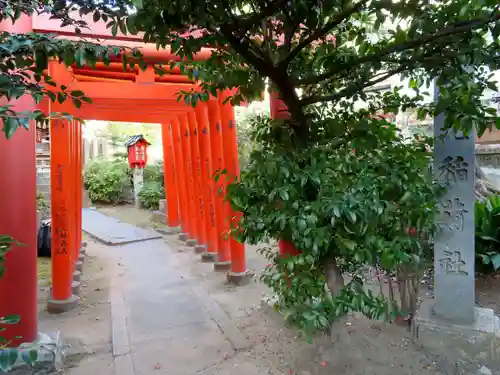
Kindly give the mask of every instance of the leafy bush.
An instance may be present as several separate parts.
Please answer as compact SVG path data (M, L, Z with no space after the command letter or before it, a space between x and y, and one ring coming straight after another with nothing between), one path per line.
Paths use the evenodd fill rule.
M89 197L92 202L99 203L120 203L124 201L124 194L131 185L131 173L130 175L128 164L124 162L113 162L101 159L99 160L91 161L85 168L83 177L84 181L84 185L88 191Z
M144 172L143 176L144 180L145 183L150 182L156 182L163 186L164 184L164 174L163 163L159 162L154 164L149 164L144 168Z
M254 244L272 239L290 241L302 253L292 257L279 257L275 250L267 249L266 254L270 262L261 279L280 297L278 304L289 320L306 332L328 328L335 319L352 311L360 312L371 318L390 319L401 311L408 315L415 306L419 280L414 280L432 255L427 243L413 232L433 235L436 200L439 189L428 170L433 154L426 151L426 143L403 139L395 125L360 114L354 119L363 132L340 144L329 140L320 132L307 148L293 150L290 134L268 119L262 118L253 135L257 148L252 152L249 165L242 171L240 181L229 186L229 198L234 209L243 213L238 227L234 232L240 240ZM375 294L363 287L362 272L367 264L378 268L387 275L397 274L402 287L399 307L394 295ZM411 282L404 281L409 274L414 278ZM410 294L414 300L407 301Z
M164 199L165 198L163 186L158 182L154 181L150 181L144 183L143 187L139 193L139 198L141 206L148 209L152 209L157 210L159 207L159 203L160 199Z
M500 197L496 195L491 195L484 202L478 201L475 202L475 249L477 261L476 264L476 269L481 272L486 272L497 271L500 267Z

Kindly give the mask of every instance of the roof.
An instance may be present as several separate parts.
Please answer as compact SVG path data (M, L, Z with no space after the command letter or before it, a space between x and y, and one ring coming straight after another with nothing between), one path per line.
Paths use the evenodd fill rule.
M132 146L142 140L143 141L147 143L148 145L152 145L144 138L145 137L141 134L137 135L135 135L130 138L125 142L125 146L128 147Z

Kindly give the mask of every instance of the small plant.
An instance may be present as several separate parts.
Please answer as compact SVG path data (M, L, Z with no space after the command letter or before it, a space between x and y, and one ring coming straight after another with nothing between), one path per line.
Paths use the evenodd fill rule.
M139 193L139 199L142 207L149 209L157 210L159 207L159 201L165 197L164 193L164 189L161 184L155 181L151 181L145 183Z
M476 243L475 247L476 257L478 261L476 265L477 270L484 273L496 271L500 268L500 197L497 195L493 195L486 198L484 202L478 201L475 202L475 239Z
M6 347L11 343L1 334L7 330L7 326L17 324L20 322L20 315L9 315L7 316L0 316L0 372L5 373L11 370L14 365L19 361L21 361L31 366L35 364L38 354L37 348L32 346L21 348L10 348ZM0 278L1 280L5 272L5 268L4 264L6 260L6 255L11 249L13 245L22 245L9 236L0 234Z

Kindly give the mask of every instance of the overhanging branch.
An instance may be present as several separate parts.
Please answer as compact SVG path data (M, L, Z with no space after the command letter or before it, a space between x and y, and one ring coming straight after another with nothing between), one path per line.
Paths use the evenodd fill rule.
M299 86L317 84L322 82L328 79L334 75L357 67L362 64L382 60L383 57L395 52L401 52L409 49L418 48L430 43L443 39L447 37L463 33L472 30L473 28L482 26L500 20L500 14L496 10L491 17L458 22L445 28L440 31L418 39L403 43L393 44L377 52L362 56L357 59L336 66L324 73L297 81L296 84Z
M405 65L398 68L394 69L382 74L379 78L373 80L369 80L364 82L358 82L355 84L347 87L340 91L333 94L321 96L310 96L302 99L300 103L303 106L319 103L334 101L346 97L350 97L362 91L367 88L374 86L380 83L385 81L391 77L402 72L412 67L409 65Z

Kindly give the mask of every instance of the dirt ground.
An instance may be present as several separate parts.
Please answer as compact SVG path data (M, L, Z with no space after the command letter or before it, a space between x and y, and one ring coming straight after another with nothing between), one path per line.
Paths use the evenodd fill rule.
M214 272L212 264L202 263L191 248L187 248L173 236L164 236L165 242L176 251L176 261L189 277L199 280L205 288L249 338L253 344L252 350L238 354L212 371L213 374L230 370L236 374L239 364L251 362L259 363L264 373L272 374L323 375L341 374L350 375L366 375L370 374L383 375L471 374L476 372L480 364L476 363L463 364L457 367L454 361L447 357L446 347L439 353L430 353L411 341L411 336L406 328L368 320L362 317L349 317L347 321L341 322L334 326L331 337L324 336L315 338L313 344L309 344L301 338L297 337L297 332L285 327L280 317L275 313L261 307L261 300L263 296L270 294L264 285L258 282L258 276L266 262L254 246L247 246L247 262L249 269L253 269L256 275L254 282L244 287L233 287L225 283L225 274ZM99 207L101 212L141 227L152 227L150 211L136 210L131 206ZM500 297L498 293L500 278L493 277L486 280L479 280L477 294L482 306L500 309Z
M113 359L111 354L110 303L109 298L112 267L114 266L110 257L106 256L103 245L88 239L87 256L84 265L84 271L82 277L82 287L79 306L75 310L59 315L53 315L46 312L46 304L50 289L50 263L47 259L39 258L39 331L47 333L59 332L64 339L64 345L67 357L67 364L60 374L77 375L89 375L109 369L105 374L112 374Z

